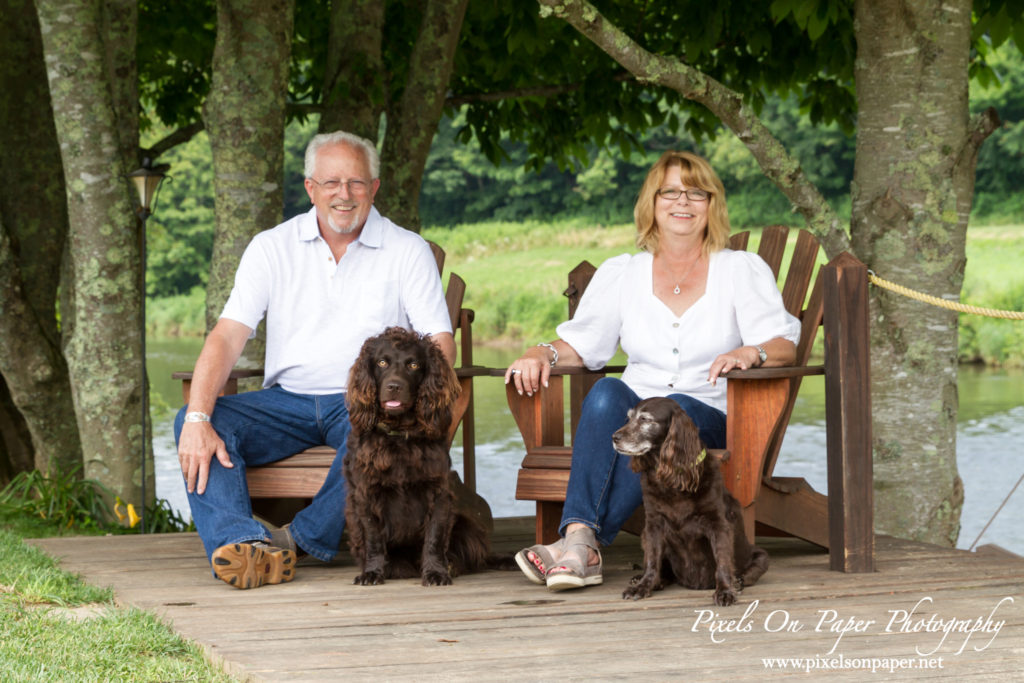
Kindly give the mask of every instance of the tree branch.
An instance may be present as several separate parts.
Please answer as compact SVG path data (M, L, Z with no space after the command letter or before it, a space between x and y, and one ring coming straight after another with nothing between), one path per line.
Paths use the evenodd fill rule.
M160 140L149 148L140 149L141 157L147 157L154 160L164 153L176 146L187 142L204 129L204 123L200 120L193 123L175 130Z
M850 250L850 243L837 215L814 185L808 180L799 163L771 133L749 107L743 103L741 95L712 78L678 60L650 53L602 16L594 7L584 0L539 0L542 16L556 16L568 22L629 71L639 80L665 86L706 107L722 121L748 148L764 173L793 204L795 209L804 216L811 231L818 235L830 258L845 250Z
M524 97L554 97L559 95L578 91L583 87L583 83L570 83L566 84L556 84L515 89L503 91L473 93L451 94L446 98L445 105L456 107L466 104L478 102L491 102ZM623 72L618 74L612 79L616 82L622 82L635 79L632 73Z
M178 145L186 143L206 128L202 119L175 130L150 147L140 149L140 156L150 158L153 162L160 156ZM324 108L321 104L297 103L288 103L285 110L289 116L305 116L322 113Z

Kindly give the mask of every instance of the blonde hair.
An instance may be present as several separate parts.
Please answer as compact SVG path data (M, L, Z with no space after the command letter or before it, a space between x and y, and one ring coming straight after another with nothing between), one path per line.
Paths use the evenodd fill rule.
M691 153L682 151L666 151L651 168L641 188L634 209L634 216L637 233L635 241L638 248L653 253L658 251L658 231L654 216L654 209L658 191L661 187L668 169L675 166L680 168L681 181L688 189L702 189L710 194L708 201L708 222L703 239L703 251L706 255L721 250L727 245L730 228L723 184L706 159Z

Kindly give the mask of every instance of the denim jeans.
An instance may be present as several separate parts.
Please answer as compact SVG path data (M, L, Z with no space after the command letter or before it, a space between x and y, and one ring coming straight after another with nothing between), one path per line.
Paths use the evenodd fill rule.
M302 550L322 561L330 561L338 551L345 522L344 513L346 490L342 467L350 425L344 394L312 395L291 393L277 386L266 389L219 397L212 415L212 426L225 443L233 468L224 468L215 457L211 460L208 483L205 492L188 494L192 516L208 557L217 547L238 542L268 539L268 530L253 518L246 478L246 466L267 464L314 446L326 445L338 450L323 485L310 504L296 515L290 526L292 537ZM174 429L176 444L180 437L186 407L175 418Z
M573 446L570 476L559 531L564 536L566 524L581 523L594 529L601 544L610 544L625 522L642 503L640 475L630 470L629 457L620 455L613 449L611 437L615 431L626 423L628 411L642 399L619 378L606 377L599 380L585 397ZM702 440L711 448L725 448L726 418L723 412L687 395L671 393L668 397L678 402L698 428Z

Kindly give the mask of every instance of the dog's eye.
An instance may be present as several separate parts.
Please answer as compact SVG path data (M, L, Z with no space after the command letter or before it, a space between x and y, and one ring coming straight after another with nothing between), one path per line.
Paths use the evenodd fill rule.
M420 365L418 362L414 361L410 361L408 364L408 368L412 370L416 370L420 369Z
M381 359L377 361L377 366L381 368L385 368L389 365L388 361L384 359Z

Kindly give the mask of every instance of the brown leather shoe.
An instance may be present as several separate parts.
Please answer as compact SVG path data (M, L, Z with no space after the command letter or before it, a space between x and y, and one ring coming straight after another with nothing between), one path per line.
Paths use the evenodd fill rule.
M295 553L291 550L272 546L262 541L255 541L231 544L219 547L213 552L211 562L215 576L228 584L240 589L245 589L291 581L295 576Z

